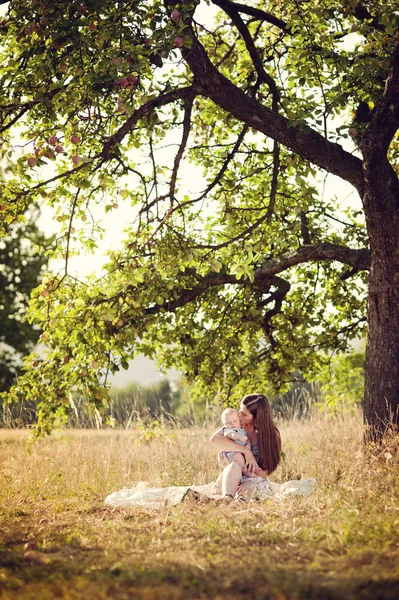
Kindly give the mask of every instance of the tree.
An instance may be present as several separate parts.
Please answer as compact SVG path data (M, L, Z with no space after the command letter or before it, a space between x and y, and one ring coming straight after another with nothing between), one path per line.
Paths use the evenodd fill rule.
M48 262L48 257L43 253L35 253L35 247L43 247L51 242L51 239L46 239L36 226L31 214L27 223L21 222L11 228L8 236L3 237L0 241L0 391L8 390L19 373L22 362L22 356L33 350L39 335L38 328L31 325L26 318L31 291L38 286L41 279L41 272ZM33 215L37 217L37 210Z
M215 22L201 23L196 2L167 0L72 2L37 0L10 2L2 25L1 120L4 153L15 175L3 183L0 209L8 222L41 194L56 208L63 229L55 256L65 256L65 271L46 280L32 296L31 313L50 351L35 369L36 356L26 358L26 376L12 393L41 399L38 432L47 430L55 412L62 409L68 388L80 388L100 410L107 398L107 376L137 352L158 356L165 369L178 364L200 393L232 397L267 382L275 390L288 385L290 374L299 369L307 378L323 363L327 351L345 350L351 338L365 335L367 311L367 347L364 413L372 440L381 437L389 419L398 425L399 373L399 264L398 181L399 63L397 2L333 0L241 2L210 0L207 6L221 9ZM92 250L99 227L91 218L92 207L103 204L105 212L132 205L136 208L122 248L110 254L103 276L80 282L70 276L69 261L76 239ZM319 182L331 174L350 185L362 206L342 209L343 198L324 195ZM204 174L202 192L186 191L184 174L191 162ZM14 143L16 130L23 142Z

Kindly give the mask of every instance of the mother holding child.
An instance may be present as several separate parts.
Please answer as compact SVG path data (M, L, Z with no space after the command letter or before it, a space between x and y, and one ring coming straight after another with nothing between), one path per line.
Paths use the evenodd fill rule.
M143 506L147 508L160 508L177 504L186 498L198 501L205 499L221 500L225 502L246 502L252 499L261 499L292 494L306 496L314 490L315 480L310 478L286 482L282 484L270 482L268 477L277 467L280 461L281 443L280 433L274 424L269 403L263 394L251 394L244 397L240 405L239 411L229 408L222 413L223 427L213 434L211 442L219 448L219 462L224 467L216 482L198 486L175 486L152 488L145 482L138 483L135 487L114 492L105 498L105 504L115 507L126 507Z
M280 433L273 421L269 402L263 394L249 394L242 399L239 411L229 408L222 412L222 421L223 427L214 433L210 441L220 449L219 462L224 468L217 481L218 492L227 501L244 502L262 495L262 489L268 486L268 477L277 467L280 461L281 443Z

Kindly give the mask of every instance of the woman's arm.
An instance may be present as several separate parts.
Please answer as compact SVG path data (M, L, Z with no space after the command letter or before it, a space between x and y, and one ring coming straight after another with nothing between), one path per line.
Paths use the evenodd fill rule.
M257 463L252 453L250 445L242 446L238 444L234 441L222 435L222 429L219 429L211 436L210 441L215 445L221 450L227 452L239 452L243 454L245 458L246 467L253 470L258 468Z

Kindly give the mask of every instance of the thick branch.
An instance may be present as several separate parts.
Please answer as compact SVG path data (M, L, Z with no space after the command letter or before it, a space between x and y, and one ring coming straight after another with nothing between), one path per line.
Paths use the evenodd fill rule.
M332 260L353 266L358 270L368 270L370 266L370 253L368 249L352 249L334 244L324 243L315 246L304 246L295 251L284 254L274 259L269 260L255 270L255 284L262 289L266 282L278 288L269 300L277 300L283 298L289 290L288 283L275 275L287 270L291 267L302 263L327 260ZM177 299L163 304L151 307L146 310L146 314L156 314L162 309L171 312L193 301L210 288L228 285L241 285L248 282L236 278L236 276L227 274L212 274L201 279L199 283L192 288L182 291Z
M316 246L303 246L297 250L286 253L274 259L268 260L255 271L255 282L259 279L266 278L286 270L291 267L302 263L328 260L332 260L355 267L359 270L369 270L370 266L370 253L368 249L353 249L330 243L321 243Z
M327 171L334 174L351 183L358 191L361 196L363 192L363 176L361 160L347 152L339 145L326 140L323 136L309 127L303 128L292 124L289 120L247 95L229 80L218 72L210 60L204 48L195 36L192 26L187 26L185 32L194 41L191 49L182 48L182 52L194 75L196 83L203 95L211 99L219 106L240 120L253 128L287 147L307 160Z
M18 114L0 129L0 134L4 133L6 131L16 123L19 119L23 117L24 114L28 111L30 107L28 106L29 107L24 107Z

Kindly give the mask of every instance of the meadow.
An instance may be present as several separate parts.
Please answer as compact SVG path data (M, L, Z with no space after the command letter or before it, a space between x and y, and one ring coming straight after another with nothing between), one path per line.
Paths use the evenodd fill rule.
M399 597L399 467L397 439L387 440L379 457L364 449L361 416L341 417L318 416L302 422L296 420L280 424L284 454L282 463L271 479L280 482L307 476L317 478L317 488L311 496L257 501L238 506L186 501L178 506L156 511L139 508L126 510L104 507L104 498L113 491L145 481L155 486L200 484L215 480L219 471L216 460L216 450L209 442L211 429L177 427L161 430L147 443L140 441L140 430L63 430L37 442L28 454L26 450L27 430L0 430L0 598L6 600L89 599L93 600L242 598L283 600L316 599L395 599Z

